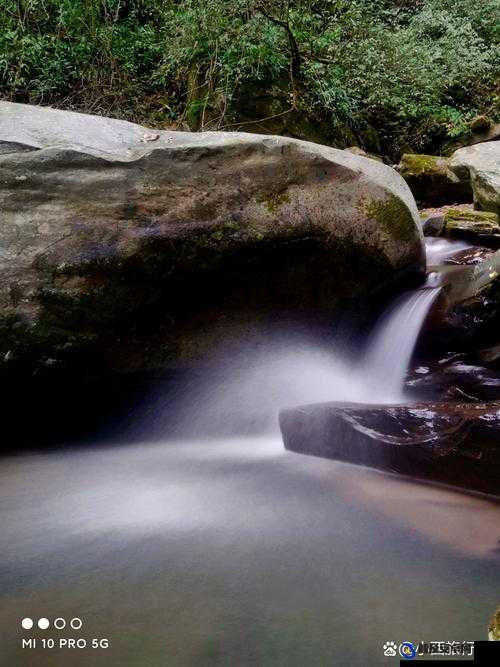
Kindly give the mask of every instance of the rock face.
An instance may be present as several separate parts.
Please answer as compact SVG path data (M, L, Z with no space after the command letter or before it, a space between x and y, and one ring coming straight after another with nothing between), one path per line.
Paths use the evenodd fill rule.
M500 140L478 144L457 150L452 156L449 163L449 167L462 183L471 182L474 198L475 207L481 210L491 211L500 215Z
M444 226L444 215L437 213L433 213L429 215L424 214L421 215L422 219L422 224L424 236L428 236L435 237L440 236L443 230Z
M446 204L467 202L471 200L472 194L470 183L466 179L462 179L449 169L448 158L417 154L404 154L397 169L408 184L418 203L424 206L438 206Z
M416 400L437 401L464 400L481 402L488 401L500 401L500 376L493 370L477 364L475 353L470 355L453 354L453 355L432 362L427 365L421 365L414 369L406 383L406 388L414 395Z
M500 606L496 611L489 624L488 629L488 637L490 641L500 641Z
M280 424L285 447L291 451L359 464L423 479L447 483L500 496L500 403L450 403L429 403L406 406L362 405L335 403L319 404L285 410L280 413Z
M500 251L497 251L476 265L456 267L457 271L450 275L450 280L443 288L442 300L439 305L444 309L444 320L449 333L454 330L464 344L468 340L479 341L483 339L490 344L498 343L498 325L500 321Z
M145 320L162 312L162 355L176 360L186 328L194 335L193 347L207 324L206 312L227 313L235 304L261 313L268 303L286 308L333 307L339 300L368 293L424 269L422 237L417 210L409 188L394 170L377 162L339 150L286 138L238 133L191 133L150 130L128 122L0 101L0 207L2 218L0 233L0 357L5 367L24 359L28 368L55 366L79 350L100 349L100 365L131 365L135 353L138 365L146 363L134 338ZM126 345L119 361L117 350Z

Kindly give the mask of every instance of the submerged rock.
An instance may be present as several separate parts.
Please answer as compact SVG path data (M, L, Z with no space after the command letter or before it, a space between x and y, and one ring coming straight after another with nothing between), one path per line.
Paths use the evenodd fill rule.
M461 179L449 169L448 159L438 156L415 154L404 154L397 169L408 184L418 203L427 206L467 202L472 199L472 193L470 183Z
M444 260L444 264L453 265L476 265L480 264L487 259L493 254L493 250L490 248L478 246L471 246L471 247L457 252L448 257Z
M471 183L474 199L475 207L481 210L488 211L500 214L500 141L491 141L459 149L452 156L449 163L450 169L460 180L464 184Z
M377 162L339 150L286 138L239 133L154 131L123 121L0 101L0 204L2 212L0 268L0 357L8 367L23 360L29 369L54 369L85 349L85 366L98 358L98 367L140 367L177 360L187 351L212 344L203 338L209 320L226 329L230 327L230 310L244 310L240 323L244 328L268 309L334 309L341 300L369 294L424 268L424 254L418 213L409 188L394 170ZM141 330L151 318L163 323L150 326L155 337L143 342Z
M354 463L410 476L454 485L500 496L500 403L427 403L412 405L367 405L343 403L326 403L281 410L280 425L285 446L290 451Z

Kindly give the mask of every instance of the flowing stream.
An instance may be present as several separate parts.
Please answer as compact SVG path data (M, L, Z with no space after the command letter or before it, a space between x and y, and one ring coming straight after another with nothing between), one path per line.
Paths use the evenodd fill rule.
M311 335L285 332L266 348L249 344L220 362L211 373L179 387L174 400L159 388L128 421L136 426L135 442L125 442L124 424L79 446L4 457L0 471L0 514L2 529L1 609L2 665L57 666L252 666L389 665L398 659L383 656L383 642L484 639L489 617L499 601L500 506L491 500L344 464L285 452L275 429L277 410L282 406L325 400L404 401L404 378L421 326L439 290L429 286L401 296L378 322L364 354L344 341L333 349ZM82 618L82 631L36 630L30 634L37 637L107 638L109 649L21 649L21 618ZM157 437L164 430L177 436Z

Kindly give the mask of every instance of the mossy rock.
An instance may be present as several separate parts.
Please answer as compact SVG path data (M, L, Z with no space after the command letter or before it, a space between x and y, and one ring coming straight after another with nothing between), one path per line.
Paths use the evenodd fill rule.
M448 208L445 212L445 221L449 222L454 221L468 221L478 223L488 223L498 225L498 216L496 213L485 211L479 211L470 209L452 208Z
M400 165L398 166L398 170L404 178L408 177L445 175L447 171L447 159L437 156L418 154L404 154L401 159Z
M438 156L415 154L404 154L397 168L402 177L406 180L418 203L424 206L438 206L455 203L464 203L472 201L472 192L470 183L461 181L449 168L448 159Z
M492 243L496 248L500 243L500 227L498 217L495 213L489 212L464 209L457 209L453 208L446 211L444 215L444 234L451 237L460 238L464 238L483 243Z

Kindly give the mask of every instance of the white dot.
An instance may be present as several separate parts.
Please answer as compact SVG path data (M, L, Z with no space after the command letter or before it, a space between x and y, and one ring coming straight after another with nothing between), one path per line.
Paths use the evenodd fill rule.
M40 618L38 621L38 627L43 630L47 629L48 628L50 624L48 619L46 618Z
M33 620L30 618L26 617L21 621L22 628L27 630L32 628L33 626Z

